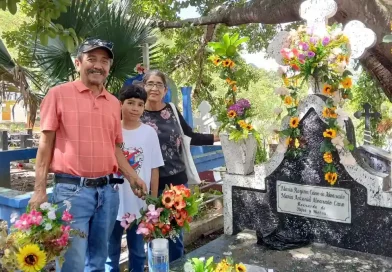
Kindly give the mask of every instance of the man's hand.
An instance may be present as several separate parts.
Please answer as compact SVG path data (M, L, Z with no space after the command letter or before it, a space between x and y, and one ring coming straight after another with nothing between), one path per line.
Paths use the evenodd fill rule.
M136 179L131 179L130 184L133 191L135 195L136 195L140 198L144 199L147 193L147 189L146 185L144 181L139 177L135 180Z
M48 198L46 192L42 191L38 191L34 192L30 200L29 199L29 204L32 210L33 209L38 209L42 203L47 202L48 200Z

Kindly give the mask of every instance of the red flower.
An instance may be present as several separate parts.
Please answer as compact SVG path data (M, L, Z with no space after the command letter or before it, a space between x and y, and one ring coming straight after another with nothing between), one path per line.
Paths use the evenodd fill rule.
M174 203L175 192L172 190L166 190L168 191L164 191L162 197L162 204L168 209L172 208L172 207Z
M71 222L73 218L73 217L66 209L63 213L62 218L63 221L67 222Z

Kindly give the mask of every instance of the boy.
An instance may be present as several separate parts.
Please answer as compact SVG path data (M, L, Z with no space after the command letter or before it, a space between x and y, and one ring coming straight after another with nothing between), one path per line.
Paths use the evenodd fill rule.
M120 96L122 116L122 130L124 142L124 155L137 174L146 182L147 190L151 190L151 195L157 197L158 191L159 167L164 165L158 138L157 133L153 128L140 122L140 118L143 113L145 103L147 99L147 94L143 87L132 85L122 87L120 92ZM108 257L105 268L107 272L119 272L119 262L121 251L121 240L124 230L120 224L123 216L127 213L136 215L137 220L140 216L140 209L145 208L146 204L144 200L138 198L132 191L128 182L125 182L119 186L120 203L116 223L110 238L108 248ZM126 230L129 255L129 271L138 272L144 272L145 254L143 236L136 234L137 226L135 225ZM121 177L121 174L116 176Z

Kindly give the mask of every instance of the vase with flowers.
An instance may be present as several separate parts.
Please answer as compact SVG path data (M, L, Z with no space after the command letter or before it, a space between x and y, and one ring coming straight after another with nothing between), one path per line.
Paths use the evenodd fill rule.
M227 172L231 174L237 174L246 175L252 173L254 169L254 164L258 143L260 140L260 136L251 123L251 118L255 115L251 104L248 99L238 97L242 85L238 80L238 71L235 65L241 61L238 51L239 46L250 39L246 37L240 38L238 34L229 35L227 32L219 42L209 42L208 47L210 53L209 59L220 72L220 77L225 83L227 90L224 97L220 98L219 105L217 112L217 119L220 123L219 131L222 148L226 164Z

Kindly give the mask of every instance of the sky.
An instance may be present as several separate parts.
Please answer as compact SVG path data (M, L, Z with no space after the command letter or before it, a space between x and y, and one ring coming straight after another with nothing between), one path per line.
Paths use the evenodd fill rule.
M252 54L244 53L240 55L245 59L247 63L256 65L258 68L262 68L266 70L272 70L276 71L278 69L278 65L274 60L270 58L266 58L266 56L265 52L260 52ZM199 17L200 15L197 11L195 7L189 7L181 10L181 11L179 15L181 19L186 19Z

